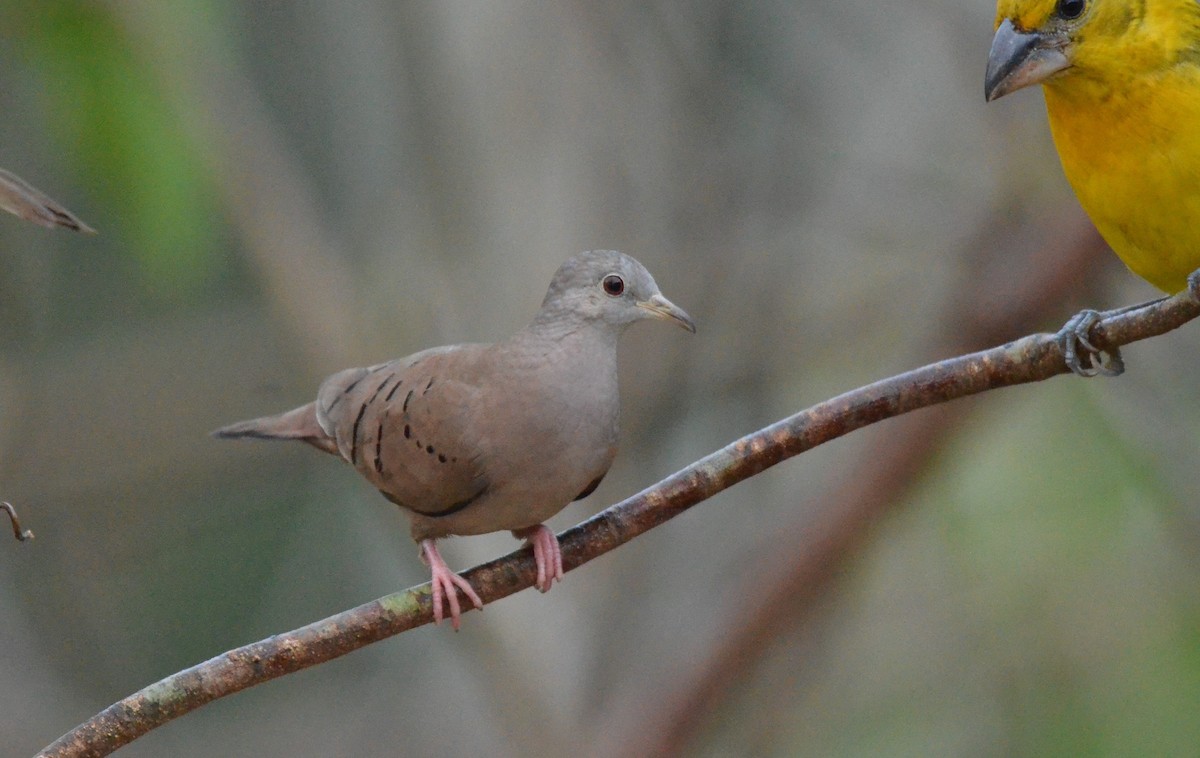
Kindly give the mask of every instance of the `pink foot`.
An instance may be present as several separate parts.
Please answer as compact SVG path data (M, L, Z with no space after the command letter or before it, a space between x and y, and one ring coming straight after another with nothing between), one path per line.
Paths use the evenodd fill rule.
M563 578L563 573L561 549L557 538L553 531L542 524L537 526L511 532L515 537L526 540L533 548L537 572L536 587L543 593L548 592L554 580L561 582Z
M451 570L438 553L434 539L421 540L420 546L423 560L430 565L432 576L432 599L435 624L440 624L443 618L443 610L444 598L448 598L452 628L457 631L460 627L461 617L458 590L462 590L463 594L472 602L477 609L482 610L483 603L468 581Z

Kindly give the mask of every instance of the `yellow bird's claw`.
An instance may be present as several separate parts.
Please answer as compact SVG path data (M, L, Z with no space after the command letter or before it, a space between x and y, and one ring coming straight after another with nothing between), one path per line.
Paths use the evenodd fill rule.
M1187 279L1187 289L1194 300L1200 303L1200 269L1190 274Z
M1087 378L1097 376L1116 377L1124 372L1124 363L1119 348L1100 350L1088 340L1091 329L1104 318L1102 313L1089 309L1080 312L1071 318L1055 336L1056 340L1063 352L1066 365L1076 375Z

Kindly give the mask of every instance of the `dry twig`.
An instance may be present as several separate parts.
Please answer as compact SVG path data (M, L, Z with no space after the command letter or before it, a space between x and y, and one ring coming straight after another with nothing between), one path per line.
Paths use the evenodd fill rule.
M8 502L0 502L0 509L4 510L8 514L11 524L14 536L19 541L26 541L34 539L34 535L31 530L23 529L14 507Z

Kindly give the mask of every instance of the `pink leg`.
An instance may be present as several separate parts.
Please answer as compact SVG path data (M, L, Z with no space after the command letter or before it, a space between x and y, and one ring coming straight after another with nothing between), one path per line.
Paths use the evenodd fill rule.
M532 545L537 569L537 577L534 585L543 593L549 591L554 580L561 582L563 577L563 573L561 549L557 538L553 531L542 524L537 526L511 532L515 537L525 540Z
M449 602L451 625L456 632L460 627L461 619L458 591L460 589L476 608L482 610L483 603L468 581L452 571L440 556L433 539L425 539L420 542L422 558L430 566L432 574L432 598L435 624L440 624L443 618L443 598L447 598Z

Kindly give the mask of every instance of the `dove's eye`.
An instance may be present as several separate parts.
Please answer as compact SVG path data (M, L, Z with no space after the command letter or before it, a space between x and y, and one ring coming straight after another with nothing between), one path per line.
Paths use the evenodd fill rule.
M609 274L602 281L602 287L607 294L614 297L620 296L624 292L625 286L624 280L618 275L614 274Z

